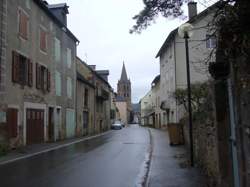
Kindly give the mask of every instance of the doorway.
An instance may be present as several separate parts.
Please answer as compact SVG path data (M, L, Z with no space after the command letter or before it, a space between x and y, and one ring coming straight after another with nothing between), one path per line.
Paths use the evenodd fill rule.
M54 108L50 107L49 108L48 124L48 137L50 142L55 141L54 130Z

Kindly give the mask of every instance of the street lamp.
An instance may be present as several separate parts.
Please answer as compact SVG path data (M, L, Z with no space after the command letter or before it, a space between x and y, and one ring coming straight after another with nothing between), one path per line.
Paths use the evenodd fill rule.
M188 104L189 122L189 130L190 148L190 164L193 168L194 165L193 150L193 137L192 120L192 114L191 97L191 93L190 78L190 74L189 57L188 40L193 34L192 29L193 31L193 27L191 24L187 23L186 23L182 25L178 28L178 33L180 37L185 39L186 58L186 62L187 78L188 97Z

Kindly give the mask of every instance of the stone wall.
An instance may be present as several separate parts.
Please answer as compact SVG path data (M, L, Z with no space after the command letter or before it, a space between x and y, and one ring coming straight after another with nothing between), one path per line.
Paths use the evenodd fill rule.
M193 143L194 157L194 163L204 169L205 173L209 179L209 186L214 187L219 186L220 182L219 162L218 151L218 144L217 131L215 119L214 108L213 98L212 89L210 89L208 99L209 103L205 103L205 107L202 111L198 112L193 112L193 139L194 145ZM189 127L188 118L186 117L181 120L182 125L184 123L184 138L187 146L190 146L189 135Z

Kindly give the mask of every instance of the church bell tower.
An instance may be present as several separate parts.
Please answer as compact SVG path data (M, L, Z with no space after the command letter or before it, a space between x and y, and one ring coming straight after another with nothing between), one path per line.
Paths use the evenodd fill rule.
M129 107L131 107L131 83L127 76L127 74L124 62L123 63L123 64L121 76L119 82L118 80L117 89L117 95L122 97L126 100Z

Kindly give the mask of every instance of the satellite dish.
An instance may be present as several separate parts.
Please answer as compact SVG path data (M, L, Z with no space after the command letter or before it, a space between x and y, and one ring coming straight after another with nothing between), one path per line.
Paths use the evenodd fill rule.
M189 39L193 34L193 29L194 27L192 25L188 23L185 23L181 25L178 29L178 33L181 38L184 38L185 36L185 34L186 32Z

